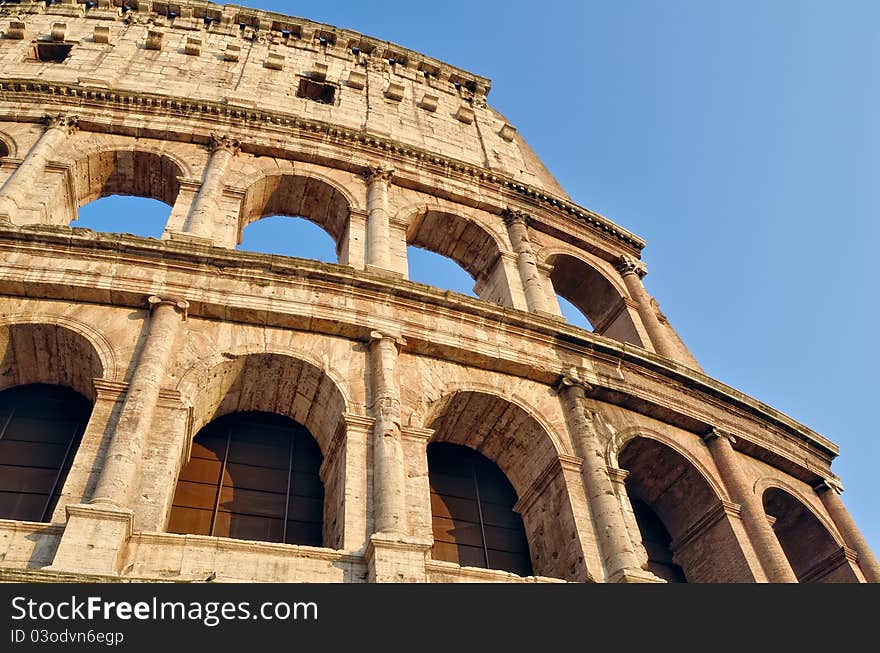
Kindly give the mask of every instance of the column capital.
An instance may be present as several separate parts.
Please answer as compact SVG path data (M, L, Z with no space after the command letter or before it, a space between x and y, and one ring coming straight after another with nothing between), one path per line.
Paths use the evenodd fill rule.
M713 440L718 439L723 439L728 440L732 445L737 441L732 434L726 431L716 427L712 427L700 438L707 444Z
M361 173L368 183L381 180L387 183L393 179L395 172L393 168L380 165L370 165Z
M620 468L612 467L608 467L607 469L609 476L613 482L618 483L624 483L630 473L628 470Z
M844 489L840 481L834 478L825 478L813 488L816 493L820 495L825 492L830 491L838 495L843 494Z
M156 295L148 297L148 304L152 313L160 306L166 305L171 306L178 312L182 313L184 321L186 319L188 311L190 305L188 301L184 300L179 300L171 298L163 298Z
M68 136L74 133L78 128L78 116L68 114L60 113L53 115L48 115L44 117L44 121L47 126L47 129L58 129L62 131Z
M618 272L623 276L632 275L637 275L640 279L647 275L647 269L645 264L641 261L629 255L625 254L620 256L615 266Z
M379 342L383 340L390 341L396 346L398 350L406 346L407 342L405 338L402 336L384 332L377 330L372 330L369 335L369 341L371 345Z
M506 226L511 226L514 224L520 224L527 225L528 220L531 216L526 212L507 207L502 210L501 216Z
M563 374L554 387L557 393L561 393L565 389L569 388L580 398L586 397L584 396L593 389L592 385L571 375Z
M223 150L230 152L234 157L240 152L241 146L240 140L226 135L211 133L209 143L209 149L212 154L218 151Z

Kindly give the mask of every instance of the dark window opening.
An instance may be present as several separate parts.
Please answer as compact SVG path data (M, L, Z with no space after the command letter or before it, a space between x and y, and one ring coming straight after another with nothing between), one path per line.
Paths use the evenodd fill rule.
M0 518L39 522L48 522L51 518L92 410L91 402L72 390L61 386L41 384L31 384L13 388L0 393Z
M516 492L502 471L492 462L477 452L467 447L446 443L431 443L428 447L428 460L434 544L431 552L434 559L458 563L459 565L503 570L525 576L533 574L529 550L522 519L513 509L517 499Z
M217 419L202 429L193 442L191 458L180 474L173 502L168 531L173 533L205 535L251 540L322 546L324 488L319 476L322 454L309 431L289 418L263 412L239 412Z
M296 94L297 97L311 100L317 102L327 104L333 104L335 95L335 87L331 84L317 82L306 78L301 78L299 84Z
M73 45L69 44L49 42L40 42L35 45L34 58L41 62L45 62L60 63L66 60L72 49Z
M648 569L655 575L664 579L669 583L687 583L683 569L673 561L673 553L671 549L671 537L661 520L648 505L641 501L633 498L631 503L642 538L642 541L648 555Z

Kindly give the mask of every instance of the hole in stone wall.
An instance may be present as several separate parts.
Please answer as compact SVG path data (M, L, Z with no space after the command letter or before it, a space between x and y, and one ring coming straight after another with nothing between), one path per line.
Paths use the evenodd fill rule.
M98 232L123 233L159 239L164 231L170 212L170 207L164 203L154 199L131 196L110 195L91 202L81 207L78 212L78 219L71 222L71 226L90 229Z
M301 77L296 94L297 97L311 100L317 102L327 104L333 104L335 95L335 87L331 84L322 83Z
M560 295L556 295L562 314L568 323L583 329L590 331L594 330L592 325L581 310L580 310L570 302Z
M451 259L422 248L408 246L407 253L409 280L460 293L473 297L477 297L473 289L474 285L474 280L464 269Z
M267 254L276 254L333 263L337 262L336 246L329 234L317 225L303 218L276 215L260 219L245 227L242 233L242 240L236 249Z
M70 44L49 42L39 42L34 45L32 54L32 58L38 61L43 62L61 63L67 59L74 45Z

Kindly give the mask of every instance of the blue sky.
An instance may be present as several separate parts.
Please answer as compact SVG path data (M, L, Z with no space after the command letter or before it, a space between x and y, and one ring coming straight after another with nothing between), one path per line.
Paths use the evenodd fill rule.
M875 500L880 493L880 449L875 418L880 364L874 326L878 317L874 247L878 240L880 126L877 119L880 102L880 3L797 1L622 0L615 2L341 2L249 0L248 5L310 18L394 41L494 80L489 102L509 118L576 202L599 212L646 239L647 287L707 373L781 410L838 443L842 453L832 466L847 488L843 498L875 551L880 551L880 511Z

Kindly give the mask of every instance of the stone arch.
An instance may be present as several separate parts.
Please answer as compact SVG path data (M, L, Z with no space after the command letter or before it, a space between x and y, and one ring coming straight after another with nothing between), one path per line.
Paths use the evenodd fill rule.
M773 530L799 582L858 582L858 578L844 553L843 542L833 527L810 507L808 502L802 499L797 492L785 484L775 481L762 483L763 489L760 495L765 512L773 521Z
M93 329L74 320L57 317L32 315L27 317L9 316L0 321L0 390L21 385L39 383L69 387L94 403L96 396L93 379L116 377L116 363L109 343Z
M193 434L214 419L233 412L257 411L282 415L290 418L306 427L312 433L325 455L343 421L342 416L347 413L351 401L340 385L325 370L298 353L294 355L260 350L248 354L246 347L241 353L224 353L224 361L216 363L206 370L200 365L192 366L181 378L177 387L193 407Z
M552 250L544 253L543 261L550 269L550 278L554 291L567 300L582 312L592 325L594 332L623 342L644 346L636 324L634 315L627 303L630 298L621 281L613 278L598 264L583 253L574 253L567 251Z
M14 158L17 157L18 151L18 147L14 138L6 131L0 130L0 158L5 157L10 157Z
M639 437L654 440L672 449L694 467L720 500L730 500L726 490L713 473L675 438L653 429L641 427L629 427L615 432L609 440L605 449L605 458L608 468L620 468L619 453L632 439Z
M73 190L73 202L77 208L108 195L124 195L151 198L173 206L180 190L179 178L191 177L191 172L186 162L165 150L148 143L139 141L127 146L104 146L86 152L75 158L72 168Z
M680 573L690 582L745 582L754 580L751 564L743 549L746 538L734 506L717 489L718 485L687 455L664 438L646 436L641 433L627 439L618 452L619 467L628 472L625 483L627 512L632 537L640 537L646 568L674 583ZM665 541L658 541L650 521L662 524Z
M263 351L252 353L224 353L223 358L207 368L197 365L190 368L181 378L178 386L184 398L192 407L192 438L216 420L233 414L268 413L288 418L305 428L316 443L323 460L319 470L324 489L323 541L325 546L338 548L348 539L361 537L356 525L345 519L347 501L357 501L346 496L346 475L354 473L345 462L350 433L346 421L350 401L324 368L298 355ZM367 506L361 505L349 509L364 512ZM366 501L366 488L360 494L360 501Z
M347 233L351 209L357 208L358 204L352 194L335 180L314 171L291 171L262 171L253 174L244 180L243 187L245 191L241 206L237 242L241 242L242 232L245 227L261 218L276 215L304 218L324 229L336 243L337 256Z
M839 546L844 546L845 542L836 527L830 519L816 509L810 500L805 497L802 491L793 486L792 484L779 479L767 476L759 479L754 483L754 491L757 496L763 497L767 490L774 488L786 492L803 505L805 509L810 511L815 519L819 521L832 537Z
M478 282L492 273L503 251L507 251L507 245L490 229L473 218L452 208L421 203L402 208L393 219L400 224L406 224L406 245L423 248L451 259L457 263Z
M432 403L426 412L424 426L434 431L430 442L444 442L470 448L494 463L509 481L518 497L515 509L521 515L527 536L533 568L536 574L581 581L590 579L579 537L580 525L576 519L568 482L562 468L556 441L530 412L500 395L481 391L457 389L446 393Z

